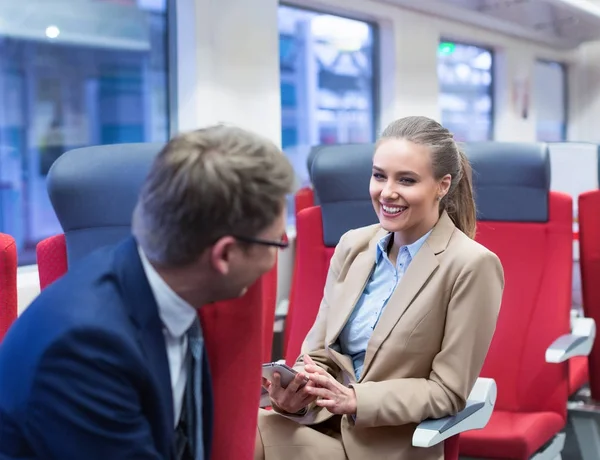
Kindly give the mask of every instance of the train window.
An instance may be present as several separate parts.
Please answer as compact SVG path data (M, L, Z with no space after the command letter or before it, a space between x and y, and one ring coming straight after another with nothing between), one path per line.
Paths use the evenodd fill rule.
M438 51L438 73L440 93L441 123L453 133L456 140L461 141L473 141L492 140L493 133L493 51L473 45L444 41L439 44Z
M0 231L13 235L17 240L20 264L35 264L35 246L41 239L62 232L46 192L46 177L51 164L65 151L82 146L115 143L155 141L166 141L169 132L167 77L167 35L166 0L99 0L92 2L73 0L29 0L25 2L0 2L0 18L7 18L0 32L0 93L4 95L0 101Z
M298 179L298 188L309 183L306 160L311 146L323 144L358 143L373 142L375 134L376 93L375 82L375 50L376 26L370 23L315 11L284 5L279 6L279 29L282 120L282 147L294 166ZM290 196L288 209L290 225L294 220L293 200Z
M537 140L546 142L563 141L566 139L567 113L566 70L564 65L557 62L537 61L535 65L534 82L534 97L536 121Z

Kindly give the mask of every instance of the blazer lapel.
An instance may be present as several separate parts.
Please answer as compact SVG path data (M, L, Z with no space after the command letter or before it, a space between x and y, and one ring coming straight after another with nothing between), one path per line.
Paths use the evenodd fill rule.
M455 228L453 223L445 211L443 212L433 231L421 248L400 281L386 305L368 343L361 379L366 374L373 359L383 342L424 287L439 265L437 255L445 249Z
M367 247L358 253L350 265L344 281L342 291L336 301L336 305L330 306L330 325L327 331L326 342L331 356L341 368L347 371L350 375L354 376L354 369L352 361L349 357L341 353L337 342L339 335L346 324L361 296L375 266L376 248L377 242L388 233L384 230L379 230L370 241Z
M136 242L132 237L116 248L116 271L131 319L138 329L138 339L147 359L147 364L150 372L155 378L160 394L160 401L155 402L161 407L162 419L158 423L161 425L163 446L158 446L166 454L173 455L172 437L174 430L173 398L165 343L162 331L162 324L158 312L158 308L144 271L139 255ZM158 422L151 420L154 425Z
M337 343L329 347L329 354L333 361L337 363L340 368L345 371L347 375L351 376L351 380L355 380L355 376L354 365L352 360L349 355L342 354Z
M334 344L353 311L367 283L374 268L376 253L376 246L379 239L388 233L380 229L370 241L367 247L358 253L350 265L343 283L342 291L336 299L336 305L331 305L329 320L331 321L327 331L326 341L328 345Z

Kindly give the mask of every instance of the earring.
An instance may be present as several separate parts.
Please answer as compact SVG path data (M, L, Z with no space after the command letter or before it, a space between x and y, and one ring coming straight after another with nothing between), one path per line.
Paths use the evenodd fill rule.
M437 197L437 201L441 201L442 198L443 197L438 195Z

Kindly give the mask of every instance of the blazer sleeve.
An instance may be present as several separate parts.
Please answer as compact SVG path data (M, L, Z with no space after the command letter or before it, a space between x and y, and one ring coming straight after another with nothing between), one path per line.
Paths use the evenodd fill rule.
M446 316L446 321L441 350L434 358L429 378L408 378L377 382L368 382L352 385L355 390L357 400L356 427L394 426L419 422L431 418L439 418L457 413L465 407L467 398L482 368L496 327L504 286L504 273L500 262L495 254L486 251L465 267L457 279L452 290Z
M40 358L31 387L25 426L26 435L38 458L55 459L118 460L122 459L159 460L163 457L157 451L150 426L142 410L139 393L134 382L140 383L142 378L136 375L136 366L132 366L137 360L122 339L109 332L87 328L83 330L69 331L55 341Z

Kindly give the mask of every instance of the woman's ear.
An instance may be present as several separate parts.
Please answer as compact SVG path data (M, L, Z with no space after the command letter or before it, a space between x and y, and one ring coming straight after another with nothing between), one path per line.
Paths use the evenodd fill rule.
M450 174L447 174L441 178L438 184L439 189L438 190L438 195L440 199L444 197L448 192L451 185L452 177Z

